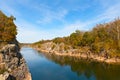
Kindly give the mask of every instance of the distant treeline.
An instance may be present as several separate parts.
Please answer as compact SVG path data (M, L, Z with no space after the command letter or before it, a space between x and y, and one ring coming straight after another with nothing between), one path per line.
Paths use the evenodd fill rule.
M91 31L82 32L84 31L77 30L69 36L67 37L58 37L52 40L44 40L34 43L36 44L40 44L52 41L53 42L57 44L64 43L66 46L69 45L74 49L78 49L82 47L86 47L89 48L90 51L94 53L99 53L103 51L107 51L108 53L112 55L117 55L115 54L119 55L120 53L120 19L116 19L113 21L108 23L100 24L96 25Z

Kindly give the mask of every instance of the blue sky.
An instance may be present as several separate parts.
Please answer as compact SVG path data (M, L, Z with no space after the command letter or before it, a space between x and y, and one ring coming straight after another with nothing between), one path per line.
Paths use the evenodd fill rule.
M120 16L120 0L1 0L0 3L0 10L2 11L8 16L12 15L16 17L16 19L15 24L17 25L18 33L17 38L19 42L24 42L29 43L38 41L44 39L52 39L56 37L59 37L68 36L73 32L78 29L83 31L90 30L97 24L111 21Z

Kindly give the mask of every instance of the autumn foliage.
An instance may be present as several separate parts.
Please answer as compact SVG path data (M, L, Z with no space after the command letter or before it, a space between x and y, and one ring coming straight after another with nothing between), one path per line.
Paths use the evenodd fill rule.
M13 21L14 20L16 19L12 16L8 17L5 15L0 11L0 42L8 42L13 41L16 37L17 33L16 26Z
M59 37L52 40L51 41L57 44L64 43L65 45L69 45L70 46L74 49L86 48L90 50L91 52L96 54L100 54L104 52L108 54L113 56L115 55L120 56L120 19L118 18L111 22L102 24L97 24L92 30L84 32L85 31L76 30L74 33L70 34L70 36L60 38L62 37ZM41 42L36 42L39 43L41 44L43 42L39 41Z

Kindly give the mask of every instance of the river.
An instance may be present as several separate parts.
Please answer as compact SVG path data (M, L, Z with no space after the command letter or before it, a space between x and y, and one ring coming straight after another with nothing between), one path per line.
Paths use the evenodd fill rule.
M21 54L22 54L26 61L32 76L32 79L35 80L120 80L120 65L113 65L102 63L95 62L87 60L77 59L79 58L64 57L56 56L44 53L39 52L31 48L25 47L24 46L21 50Z

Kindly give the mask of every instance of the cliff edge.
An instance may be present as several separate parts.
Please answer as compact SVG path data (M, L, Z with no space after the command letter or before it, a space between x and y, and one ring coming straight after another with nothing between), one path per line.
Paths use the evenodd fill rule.
M20 52L19 51L19 46L18 46L15 44L8 44L4 46L0 49L0 80L31 80L31 75L29 71L25 61Z
M20 52L20 48L18 44L19 44L17 40L16 39L17 31L17 27L14 23L14 19L15 20L17 19L13 16L9 16L11 17L6 16L1 10L0 13L0 80L31 80L31 75L29 71L25 61Z

